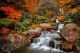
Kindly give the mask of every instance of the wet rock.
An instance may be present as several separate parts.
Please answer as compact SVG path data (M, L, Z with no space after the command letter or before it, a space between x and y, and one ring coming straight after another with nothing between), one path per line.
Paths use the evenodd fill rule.
M49 31L56 28L56 24L55 23L51 24L53 23L44 23L40 24L41 29L44 30Z
M56 30L57 28L57 23L51 23L51 24L53 28L51 29Z
M54 43L55 45L54 41L50 41L49 46L53 48L54 48Z
M41 29L39 28L35 28L37 29L32 29L28 30L28 34L29 34L31 38L39 37L41 32Z

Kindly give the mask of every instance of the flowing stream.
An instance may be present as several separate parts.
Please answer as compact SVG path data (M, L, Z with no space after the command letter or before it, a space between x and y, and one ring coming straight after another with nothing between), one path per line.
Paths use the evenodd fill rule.
M41 32L41 33L40 37L36 38L33 39L33 41L30 46L29 49L35 51L39 53L63 53L65 52L61 51L59 46L60 42L59 39L61 38L59 34L57 33L61 31L59 30L65 25L61 23L61 24L58 25L58 30L57 31L51 30L53 31L47 31ZM50 47L49 42L50 44L50 41L54 42L54 47Z

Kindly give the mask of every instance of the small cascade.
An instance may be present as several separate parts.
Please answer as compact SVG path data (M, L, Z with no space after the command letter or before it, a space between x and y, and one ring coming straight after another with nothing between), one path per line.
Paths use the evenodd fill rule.
M45 48L45 46L48 47L49 45L50 39L51 41L50 32L46 31L44 32L42 32L40 37L36 38L33 39L33 42L30 47L36 49L37 48L38 49Z
M39 53L39 51L44 51L42 52L45 53L64 53L64 52L60 50L60 43L59 39L61 38L59 34L56 32L60 32L59 31L63 26L63 24L61 24L58 26L58 30L57 31L51 30L53 31L47 31L41 32L41 33L40 37L36 38L34 38L32 43L31 44L29 48L31 50L38 51L38 52ZM53 41L54 43L54 48L53 48L49 46L50 41Z
M58 25L58 29L57 32L61 32L60 31L64 26L64 24L63 23L59 23Z

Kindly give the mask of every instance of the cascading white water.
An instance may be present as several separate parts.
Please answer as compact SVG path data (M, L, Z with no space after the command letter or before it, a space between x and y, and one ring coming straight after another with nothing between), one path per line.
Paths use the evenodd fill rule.
M61 28L62 29L64 25L63 23L59 23L58 25L58 29L57 32L60 32Z
M59 43L61 43L57 40L55 40L61 38L57 32L58 32L60 31L60 30L63 26L63 24L59 24L61 25L58 25L58 29L56 33L56 31L54 31L54 30L50 32L51 31L47 31L41 32L41 33L40 37L36 38L33 39L33 44L32 42L29 48L29 49L37 51L41 51L41 50L45 52L46 53L62 53L64 52L60 50ZM51 40L54 42L54 48L50 47L49 44Z

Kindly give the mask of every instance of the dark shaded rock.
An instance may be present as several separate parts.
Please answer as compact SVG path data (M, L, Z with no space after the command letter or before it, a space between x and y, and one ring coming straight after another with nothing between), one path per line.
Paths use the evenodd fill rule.
M55 45L54 41L50 41L49 46L53 48L54 48L54 43Z

